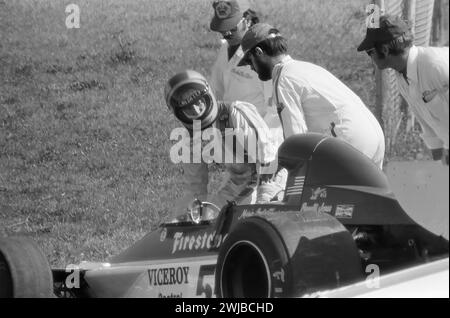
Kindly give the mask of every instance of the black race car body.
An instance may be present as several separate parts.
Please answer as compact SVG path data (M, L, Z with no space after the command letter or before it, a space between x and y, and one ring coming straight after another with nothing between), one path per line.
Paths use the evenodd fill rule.
M230 233L240 233L248 236L245 244L236 250L237 255L231 255L227 263L236 263L241 267L242 273L224 273L236 279L236 275L245 279L249 290L239 296L288 296L293 289L293 282L298 281L302 290L309 291L328 286L338 286L346 281L353 282L363 277L360 262L351 234L331 216L308 212L301 213L292 206L280 206L276 205L248 206L230 206L227 222L222 229L217 229L217 221L198 224L187 222L164 225L118 256L112 258L106 267L103 265L84 272L83 279L87 284L84 290L89 296L110 297L211 297L216 295L215 286L218 255ZM292 262L297 264L288 269L284 266ZM241 224L241 229L235 232L236 226Z
M432 233L415 223L401 207L390 189L386 176L369 159L346 143L336 139L317 134L306 134L289 137L280 147L278 156L280 165L288 170L288 179L283 202L260 205L236 205L232 203L223 208L216 219L194 222L188 217L175 223L164 224L106 263L96 264L83 262L79 264L79 271L53 270L54 287L58 296L71 295L86 297L291 297L339 287L365 280L369 268L377 267L381 275L440 258L448 257L448 240ZM76 273L80 275L78 284L74 284Z

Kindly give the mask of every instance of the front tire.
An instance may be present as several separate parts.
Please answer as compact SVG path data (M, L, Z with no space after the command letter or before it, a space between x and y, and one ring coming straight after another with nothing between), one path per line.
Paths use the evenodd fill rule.
M18 238L4 238L0 240L0 298L43 298L54 297L53 290L53 282L52 273L48 261L39 248L36 243L28 239Z

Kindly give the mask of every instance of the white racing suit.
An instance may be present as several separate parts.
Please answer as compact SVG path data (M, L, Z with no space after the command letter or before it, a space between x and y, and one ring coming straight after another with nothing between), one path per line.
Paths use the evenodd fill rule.
M234 162L225 162L226 174L217 193L208 193L208 186L209 176L207 162L183 164L184 174L183 172L184 195L176 204L176 213L181 214L185 212L190 202L195 198L214 203L221 209L229 201L234 201L238 204L248 204L268 202L275 198L282 199L288 172L284 169L279 170L269 181L261 182L259 177L261 173L271 172L275 174L277 167L273 165L266 172L260 165L272 162L276 159L277 144L265 122L252 104L237 101L230 104L220 104L218 120L212 125L221 136L216 136L214 140L221 143L222 157L226 159L225 152L231 153L234 158ZM226 134L230 132L229 128L242 133L243 139L235 138L235 147L226 142ZM257 140L257 151L249 151L249 140ZM239 158L237 151L238 147L243 147L245 158ZM245 163L236 163L236 158Z

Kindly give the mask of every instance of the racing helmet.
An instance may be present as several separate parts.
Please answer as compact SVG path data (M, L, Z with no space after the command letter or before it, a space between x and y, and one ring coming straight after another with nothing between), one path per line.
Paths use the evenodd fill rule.
M198 72L191 70L186 70L173 76L168 82L165 88L165 97L167 105L188 130L193 131L193 120L201 120L201 130L205 129L211 126L217 118L218 114L218 106L214 95L206 79Z

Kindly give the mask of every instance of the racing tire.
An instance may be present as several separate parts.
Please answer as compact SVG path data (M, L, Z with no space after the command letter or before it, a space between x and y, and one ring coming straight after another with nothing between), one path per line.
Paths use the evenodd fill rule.
M259 298L282 297L288 295L291 289L289 275L289 260L286 248L279 234L271 224L262 218L256 217L252 217L244 220L237 224L233 230L227 237L220 249L218 256L216 271L216 293L218 297L229 298Z
M35 242L28 239L18 238L2 238L0 241L0 298L50 298L55 297L53 291L53 282L52 273L48 261Z

